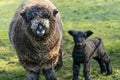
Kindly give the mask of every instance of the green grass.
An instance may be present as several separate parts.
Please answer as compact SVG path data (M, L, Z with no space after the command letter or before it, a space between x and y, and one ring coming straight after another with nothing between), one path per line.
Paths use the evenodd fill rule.
M120 80L120 62L119 57L120 59L120 16L119 18L120 12L120 1L118 0L70 0L52 0L52 2L56 5L58 9L61 13L62 18L63 22L63 46L64 44L63 53L63 57L64 65L61 70L60 69L57 73L57 79L60 80L71 80L72 76L72 59L71 54L73 46L73 42L72 37L68 35L67 31L71 29L87 31L85 30L91 30L95 33L91 36L91 38L97 36L101 37L103 39L105 46L105 48L107 52L111 57L112 64L113 68L113 73L111 76L107 76L99 74L99 67L96 62L92 60L91 63L91 70L92 68L91 76L93 80ZM15 11L25 0L0 0L0 46L0 80L25 80L26 74L25 70L22 67L18 61L18 59L14 50L9 42L8 35L9 24L12 17ZM82 70L83 69L81 66L80 74L79 76L80 80L84 80ZM40 76L40 80L44 80L44 76Z

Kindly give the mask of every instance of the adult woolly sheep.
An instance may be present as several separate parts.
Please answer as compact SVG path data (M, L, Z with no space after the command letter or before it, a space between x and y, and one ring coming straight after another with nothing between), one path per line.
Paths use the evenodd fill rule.
M55 68L61 67L62 63L62 53L61 49L62 35L62 25L60 15L57 10L55 6L48 0L28 0L28 1L20 6L15 13L11 21L9 31L9 35L10 41L15 49L20 62L27 72L27 80L39 80L39 72L42 71L46 78L46 80L56 80L56 76L54 71L54 67Z
M99 64L100 65L101 73L105 73L103 72L107 73L107 75L113 74L112 73L112 68L110 58L106 52L105 52L103 43L101 39L99 38L95 38L88 40L86 40L89 36L93 34L94 33L90 30L89 30L85 32L79 31L71 30L67 32L73 37L75 45L74 44L73 54L72 52L73 62L73 80L78 80L78 79L80 64L83 64L84 68L83 73L84 71L85 80L91 80L90 77L90 62L91 58L95 59Z

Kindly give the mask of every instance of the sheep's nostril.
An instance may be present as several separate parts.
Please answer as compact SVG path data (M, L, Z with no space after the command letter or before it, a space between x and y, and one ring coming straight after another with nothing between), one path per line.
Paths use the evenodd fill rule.
M82 43L77 43L77 45L82 46Z
M81 42L80 45L83 45Z
M37 29L37 35L42 36L45 34L45 30L43 26L41 25L39 25Z

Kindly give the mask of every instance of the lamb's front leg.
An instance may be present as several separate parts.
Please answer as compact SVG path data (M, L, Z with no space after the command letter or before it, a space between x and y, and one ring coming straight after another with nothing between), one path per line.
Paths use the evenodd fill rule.
M91 80L90 77L90 62L88 61L87 60L84 64L84 68L83 73L84 71L85 80Z
M73 79L71 80L78 80L79 71L80 67L80 64L77 64L73 59Z

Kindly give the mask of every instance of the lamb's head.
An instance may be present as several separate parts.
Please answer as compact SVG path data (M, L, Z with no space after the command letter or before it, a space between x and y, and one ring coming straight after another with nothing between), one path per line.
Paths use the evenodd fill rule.
M20 14L28 25L29 25L28 29L30 29L32 33L38 36L43 36L48 33L51 27L50 26L50 20L52 16L52 18L55 17L58 12L56 9L51 10L47 8L39 6L40 5L37 5L29 8L27 8L21 13Z
M90 30L89 30L85 32L72 30L69 30L68 33L73 37L75 45L79 46L83 46L85 44L86 38L87 38L94 33Z

